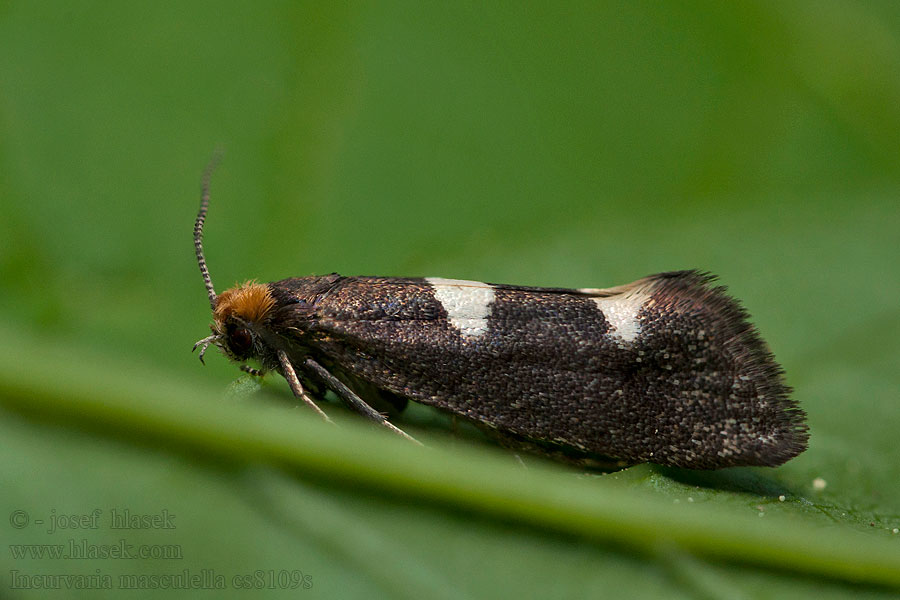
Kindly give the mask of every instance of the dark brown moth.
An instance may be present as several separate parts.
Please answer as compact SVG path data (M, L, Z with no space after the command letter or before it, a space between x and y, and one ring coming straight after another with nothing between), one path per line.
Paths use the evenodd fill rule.
M213 344L252 375L274 370L285 377L295 395L328 419L306 391L330 389L356 412L408 438L370 403L386 400L400 409L408 400L429 405L473 423L510 445L582 464L632 464L642 462L701 469L751 465L778 466L807 447L808 433L804 412L791 397L779 365L737 301L712 284L713 276L696 271L662 272L619 287L570 289L527 287L438 278L345 277L335 274L238 285L217 296L210 279L202 249L202 233L209 201L210 167L204 177L202 201L194 229L195 249L213 312L212 334L197 343L202 353ZM248 360L258 360L261 370L247 367Z

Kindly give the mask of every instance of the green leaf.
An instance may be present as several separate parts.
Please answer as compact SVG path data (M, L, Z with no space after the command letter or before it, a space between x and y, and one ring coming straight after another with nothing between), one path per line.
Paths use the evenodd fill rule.
M184 555L206 556L205 568L225 573L235 558L225 553L206 554L210 540L196 541L189 533L213 520L238 540L259 535L255 527L298 547L287 552L298 561L305 551L336 556L362 587L370 586L393 598L404 590L411 596L447 594L454 581L450 567L458 558L444 555L435 540L455 537L440 526L449 517L433 513L451 509L457 527L469 521L467 536L492 537L494 529L521 532L527 563L537 564L533 538L547 537L559 544L619 547L664 567L681 564L689 556L851 580L900 586L900 545L850 529L824 528L819 519L802 514L819 502L808 494L796 496L762 470L734 469L723 474L636 467L622 475L583 477L553 465L533 464L525 468L497 450L461 447L428 437L425 450L351 419L336 427L317 420L307 411L274 405L225 402L201 390L104 356L89 357L88 368L11 331L4 331L1 357L6 364L22 360L20 373L0 381L0 395L8 411L4 423L8 466L16 456L30 456L37 438L55 435L66 454L50 463L52 477L38 482L58 493L26 494L33 469L7 469L3 489L21 491L5 498L7 515L20 509L37 516L89 513L97 507L111 519L113 509L140 514L172 513L178 526L172 530L128 530L128 543L178 539ZM45 532L33 527L11 530L11 543L56 543L78 538L102 545L124 534L100 522L98 529ZM77 489L59 497L60 471L81 477ZM413 565L402 575L382 567L380 553ZM64 435L15 418L14 413L65 426ZM101 507L97 490L114 490L115 503ZM65 561L43 560L32 568L64 568ZM162 477L165 485L146 496L145 485ZM181 464L165 477L159 472L160 462ZM506 564L503 552L485 560L495 568ZM121 573L111 564L99 562L104 573ZM282 569L291 570L289 564L263 553ZM209 480L218 481L213 491L203 492ZM54 365L52 378L45 375L47 363ZM313 574L301 561L296 569Z

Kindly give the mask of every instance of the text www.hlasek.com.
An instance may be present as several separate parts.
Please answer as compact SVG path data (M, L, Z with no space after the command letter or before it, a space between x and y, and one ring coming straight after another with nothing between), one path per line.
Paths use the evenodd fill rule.
M12 558L17 559L127 559L158 559L163 560L184 558L181 544L156 544L136 545L127 543L125 539L121 539L117 544L99 544L91 543L83 538L79 540L69 539L65 544L10 544L9 548Z

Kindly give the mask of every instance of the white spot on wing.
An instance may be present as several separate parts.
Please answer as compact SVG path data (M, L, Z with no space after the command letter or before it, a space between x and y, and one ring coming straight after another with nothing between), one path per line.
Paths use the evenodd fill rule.
M465 337L477 337L486 332L488 325L488 317L490 313L490 306L495 298L495 291L490 285L482 282L429 277L425 279L434 289L434 295L447 312L450 323Z
M631 343L641 334L641 327L638 314L650 296L646 292L645 288L637 288L623 293L608 297L598 297L593 299L603 314L611 329L609 335L617 338L624 343Z

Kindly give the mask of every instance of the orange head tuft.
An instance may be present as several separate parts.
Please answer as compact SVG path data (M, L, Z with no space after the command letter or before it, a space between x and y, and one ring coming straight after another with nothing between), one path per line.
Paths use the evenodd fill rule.
M260 322L264 320L269 312L275 305L275 301L270 292L268 286L251 281L243 282L223 292L218 296L213 314L216 323L221 325L230 316L234 316L246 322Z

